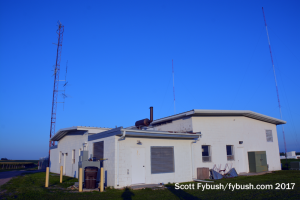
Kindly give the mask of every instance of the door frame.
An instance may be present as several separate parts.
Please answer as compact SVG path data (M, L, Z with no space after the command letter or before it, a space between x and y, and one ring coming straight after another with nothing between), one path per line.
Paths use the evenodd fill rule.
M131 184L145 184L146 180L146 153L145 148L137 147L132 147L131 150ZM140 155L142 159L143 159L141 163L142 163L143 167L138 168L144 171L142 173L141 171L142 176L141 177L140 175L138 180L143 180L140 182L141 181L137 181L133 182L134 178L133 178L135 173L139 171L140 172L140 170L134 170L134 165L141 164L139 163L134 163L133 157L134 159L134 154L136 150L142 150L142 151Z

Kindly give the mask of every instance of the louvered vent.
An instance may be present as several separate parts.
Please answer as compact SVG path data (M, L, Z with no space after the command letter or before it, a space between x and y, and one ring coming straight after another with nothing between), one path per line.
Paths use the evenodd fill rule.
M170 173L175 172L174 159L174 147L158 146L152 146L151 149L151 174L162 173Z
M94 144L93 153L93 157L97 158L96 159L96 160L100 160L103 159L104 155L104 141L100 141L102 142L95 142Z
M267 142L273 142L272 130L266 130L266 136Z

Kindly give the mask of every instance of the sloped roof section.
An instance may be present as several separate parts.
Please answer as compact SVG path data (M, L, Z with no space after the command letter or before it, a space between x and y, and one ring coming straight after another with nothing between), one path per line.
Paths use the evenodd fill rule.
M57 141L61 140L64 136L72 134L75 135L82 135L88 131L90 133L88 134L93 134L98 133L104 131L110 130L112 128L108 128L92 127L78 126L74 126L72 127L61 129L54 135L52 137L50 140L53 141Z
M153 125L161 123L168 121L172 121L173 120L191 116L242 116L262 121L269 123L278 125L282 124L286 124L286 121L271 117L251 111L247 110L203 110L195 109L193 110L181 113L167 117L155 120L150 124Z

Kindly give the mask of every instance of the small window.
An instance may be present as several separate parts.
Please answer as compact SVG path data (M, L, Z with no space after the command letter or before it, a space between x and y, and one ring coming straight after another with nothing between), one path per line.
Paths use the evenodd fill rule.
M234 160L233 149L233 145L226 145L227 156L227 160L229 161L233 161Z
M60 150L59 155L59 163L61 163L61 158L62 152Z
M266 138L267 142L273 142L272 130L266 130Z
M73 149L72 154L72 164L76 163L75 162L75 149Z
M208 145L202 145L202 161L205 162L211 162L211 153L210 146Z
M172 146L151 146L151 174L164 173L170 173L175 172L174 159L174 147Z

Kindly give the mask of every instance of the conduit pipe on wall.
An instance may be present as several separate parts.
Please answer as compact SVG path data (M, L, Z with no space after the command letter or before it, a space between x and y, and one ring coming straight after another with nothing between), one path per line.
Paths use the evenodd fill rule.
M192 164L191 162L192 166L191 164L192 170L192 179L194 179L194 163L193 156L194 158L193 153L193 143L195 143L200 140L201 135L199 135L198 139L193 141L192 143L191 141L191 160Z
M117 186L119 186L119 143L121 140L125 140L126 132L127 131L123 130L123 135L118 139L118 143L117 148L118 148L117 151L118 154L117 159Z

